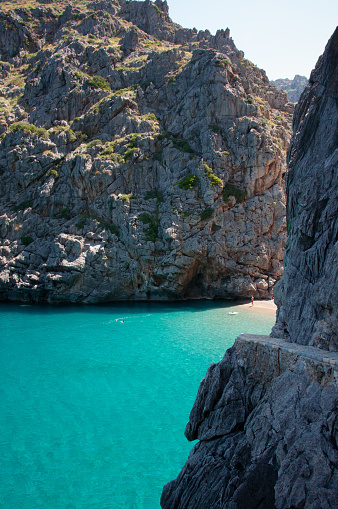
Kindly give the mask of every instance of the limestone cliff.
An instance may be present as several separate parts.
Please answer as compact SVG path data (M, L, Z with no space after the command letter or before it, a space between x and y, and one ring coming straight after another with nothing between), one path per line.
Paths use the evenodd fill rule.
M265 73L249 62L235 46L228 29L215 33L185 29L170 20L167 3L160 0L140 2L119 0L52 2L31 0L24 8L16 1L0 3L0 133L0 298L12 300L94 302L122 299L153 299L267 297L276 280L281 277L286 234L284 177L286 170L285 156L289 143L293 106L288 101L286 93L271 87Z
M287 92L288 97L291 102L296 103L298 102L301 95L308 82L308 80L305 76L295 75L295 77L291 80L287 78L284 79L282 78L275 80L270 80L270 83L278 88Z
M162 509L338 509L338 353L335 329L337 325L337 124L338 30L336 30L311 76L310 82L299 103L294 118L294 134L289 155L290 171L287 184L288 195L287 218L291 223L286 254L286 267L277 291L279 316L274 332L287 330L287 340L262 336L241 335L220 363L211 365L201 383L185 434L189 440L198 440L178 478L164 487L161 502Z
M338 70L338 29L328 44L325 54L320 59L298 104L294 119L294 133L288 155L289 168L287 217L289 234L285 258L286 268L282 283L275 291L276 302L279 308L277 324L273 331L274 337L282 337L299 343L313 345L334 351L338 350L338 215Z

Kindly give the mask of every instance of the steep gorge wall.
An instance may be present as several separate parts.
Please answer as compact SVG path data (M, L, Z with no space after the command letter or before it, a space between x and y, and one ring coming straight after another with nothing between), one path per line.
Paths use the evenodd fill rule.
M228 30L219 30L213 37L210 32L185 29L171 21L166 2L113 1L38 3L33 0L25 9L16 1L0 4L0 50L1 56L0 79L0 298L4 300L64 302L95 302L125 299L159 299L268 297L275 283L281 276L286 235L284 178L286 170L285 156L289 143L293 108L285 93L271 86L264 72L253 65L235 45Z
M337 286L337 240L336 235L337 213L337 84L338 30L335 31L311 76L310 82L299 103L294 120L294 134L289 155L290 171L288 182L288 221L292 221L285 258L286 269L277 288L278 320L271 336L281 334L284 339L265 336L240 335L219 364L212 364L200 385L185 433L188 440L198 440L179 476L164 487L161 500L162 509L338 509L338 352L335 331L338 316L336 304Z
M338 28L327 45L326 51L320 59L298 104L294 119L294 133L288 155L289 164L287 217L289 233L285 257L286 265L282 282L275 289L275 297L278 307L277 322L272 335L303 344L313 345L333 351L338 350L338 190Z

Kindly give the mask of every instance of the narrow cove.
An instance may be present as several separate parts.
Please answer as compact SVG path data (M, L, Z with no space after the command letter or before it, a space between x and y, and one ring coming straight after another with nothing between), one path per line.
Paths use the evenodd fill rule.
M1 334L0 346L1 386L1 415L0 419L2 464L0 486L0 506L6 509L106 509L158 509L161 492L164 484L177 476L192 446L184 437L184 429L201 380L211 362L218 362L240 333L268 334L275 320L273 315L233 303L198 301L172 304L134 303L87 307L59 307L0 304Z

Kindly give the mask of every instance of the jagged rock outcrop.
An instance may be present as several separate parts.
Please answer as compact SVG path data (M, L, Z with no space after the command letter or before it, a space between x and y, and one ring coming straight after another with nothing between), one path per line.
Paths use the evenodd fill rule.
M286 270L281 284L275 291L275 296L278 307L277 323L273 331L274 337L281 337L303 344L313 345L334 351L338 350L338 207L338 137L338 28L330 40L324 54L319 60L297 107L294 119L294 133L288 155L289 170L288 179L288 198L287 215L289 234L286 252Z
M300 97L308 82L308 80L305 76L295 75L295 77L291 80L287 78L284 79L282 78L275 80L270 80L270 83L278 88L287 92L288 97L291 102L296 103L298 102Z
M185 434L189 440L200 440L191 452L188 460L177 479L164 487L160 504L163 509L276 509L296 508L333 509L338 508L338 454L337 383L338 353L327 359L316 359L313 347L289 348L290 344L263 337L241 335L220 363L211 365L201 383Z
M189 440L198 440L178 478L164 487L161 499L162 509L338 509L338 355L335 331L338 316L337 301L337 122L338 32L337 28L311 76L310 82L299 103L294 117L294 135L289 154L290 170L288 181L288 221L292 220L286 254L286 268L276 291L279 310L277 324L272 335L287 328L287 340L265 336L240 335L219 364L212 364L200 385L185 433Z
M236 48L228 30L219 30L214 37L207 31L184 29L170 20L167 2L102 1L38 4L32 0L31 7L23 8L17 3L5 4L0 20L1 85L0 154L0 298L12 300L94 302L122 299L154 299L267 297L281 275L286 233L284 177L286 170L285 157L290 137L290 125L293 108L285 93L271 87L265 73L243 58L244 54Z

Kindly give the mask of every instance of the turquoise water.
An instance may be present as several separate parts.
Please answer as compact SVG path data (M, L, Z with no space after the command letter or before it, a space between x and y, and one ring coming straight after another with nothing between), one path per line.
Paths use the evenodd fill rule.
M234 309L231 304L203 302L172 304L129 304L94 307L52 307L0 304L0 450L1 458L0 481L0 507L6 509L158 509L163 485L176 477L187 458L192 445L184 438L184 429L201 380L211 362L218 362L240 332L269 333L274 317L242 310L236 315L228 315Z

